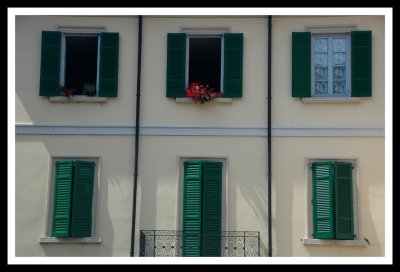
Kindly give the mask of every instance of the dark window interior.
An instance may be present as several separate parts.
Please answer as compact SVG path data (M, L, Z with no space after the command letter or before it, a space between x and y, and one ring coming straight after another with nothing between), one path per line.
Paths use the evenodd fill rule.
M66 53L65 76L65 86L69 88L76 88L76 92L73 94L78 95L82 94L83 85L86 83L96 84L97 72L98 37L82 36L66 36L66 48L65 55Z
M214 87L216 91L220 91L221 75L221 38L217 37L204 38L200 38L191 37L189 40L189 84L193 82L204 83L210 84L210 87Z

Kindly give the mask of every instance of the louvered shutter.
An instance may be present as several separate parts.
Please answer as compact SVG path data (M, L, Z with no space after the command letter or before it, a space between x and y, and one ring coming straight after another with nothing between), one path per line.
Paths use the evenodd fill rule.
M242 97L243 68L243 33L224 33L224 73L223 86L224 97L233 98Z
M334 162L335 176L335 207L336 235L336 239L354 240L353 217L353 200L352 193L353 195L352 186L352 164L343 162Z
M71 207L72 196L73 170L73 162L69 160L67 161L57 161L56 164L55 182L54 199L53 211L52 232L52 237L70 237Z
M351 82L352 88L351 93L353 97L368 97L372 96L372 31L351 31Z
M221 208L222 202L221 198L222 190L222 162L203 161L202 202L202 226L201 230L202 236L202 245L201 256L221 256Z
M200 256L201 252L201 203L202 198L201 194L202 182L202 161L186 161L184 164L184 184L183 207L183 247L182 252L183 256Z
M311 32L293 32L292 35L292 97L311 97Z
M333 191L334 190L333 183L333 166L332 162L316 162L312 164L313 178L313 216L314 234L314 238L321 239L333 239L335 236L334 224Z
M100 35L100 48L99 87L99 97L116 97L118 93L118 77L119 55L119 33L103 32Z
M57 31L42 31L41 57L40 80L40 96L59 96L60 74L60 65L61 43L61 32Z
M76 161L75 166L72 207L71 232L71 237L91 237L92 219L92 202L94 179L94 175L95 163L86 161Z
M185 86L186 52L186 33L168 33L167 42L167 70L166 97L184 97L185 95L184 91L186 86Z

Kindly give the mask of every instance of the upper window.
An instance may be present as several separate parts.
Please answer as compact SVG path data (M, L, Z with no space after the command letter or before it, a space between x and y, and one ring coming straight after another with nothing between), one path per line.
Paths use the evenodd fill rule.
M365 97L372 96L372 31L352 31L347 33L337 34L311 34L311 32L292 32L292 96L295 97Z
M40 83L40 96L60 96L85 95L90 96L113 97L117 96L118 86L118 70L119 48L119 33L101 32L91 33L78 33L79 29L73 32L47 31L42 32L41 62Z

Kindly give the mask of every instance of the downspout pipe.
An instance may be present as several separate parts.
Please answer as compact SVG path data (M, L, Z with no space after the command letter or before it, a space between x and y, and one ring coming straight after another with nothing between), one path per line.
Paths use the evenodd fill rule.
M272 257L272 226L271 203L271 186L272 172L271 167L272 163L271 158L271 139L272 138L271 131L271 99L272 101L271 92L271 80L272 82L271 73L271 64L272 52L271 48L272 40L271 35L272 37L272 17L270 14L268 17L268 73L267 77L268 91L268 145L268 257Z
M136 105L136 112L135 135L135 146L134 169L134 176L132 206L132 219L131 234L130 257L134 257L135 239L135 235L136 229L135 231L136 217L136 204L137 190L138 168L139 142L140 122L140 107L141 85L141 63L142 41L142 15L139 15L138 20L138 52L137 75L137 82Z

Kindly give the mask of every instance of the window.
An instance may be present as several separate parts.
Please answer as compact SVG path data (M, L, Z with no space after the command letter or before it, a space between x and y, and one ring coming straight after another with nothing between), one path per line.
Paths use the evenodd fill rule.
M46 233L46 237L67 238L75 238L92 237L96 236L95 216L96 206L96 199L98 184L98 170L99 158L81 158L77 159L67 158L53 158L52 163L52 172L49 198L49 215Z
M309 176L310 185L309 193L311 197L311 204L309 226L310 224L310 238L319 239L342 240L356 240L358 235L357 208L357 193L356 195L357 186L355 170L355 160L313 160L308 163L311 170Z
M217 90L223 92L224 97L232 98L235 97L242 97L243 44L243 33L225 33L218 35L214 34L210 35L191 35L184 33L168 33L167 46L167 74L166 97L185 97L184 89L192 82L207 83Z
M42 31L41 61L40 86L40 96L63 96L82 95L106 97L113 97L117 96L118 86L118 69L119 47L119 33L92 31L96 33L80 33L79 29L71 32L63 31Z
M183 256L221 256L221 238L222 222L223 198L223 164L221 161L203 160L189 160L184 162L183 185L183 204L182 219L183 231L182 252Z
M352 31L340 34L311 34L311 32L292 32L292 97L365 97L372 96L372 62L371 58L372 46L372 31Z

